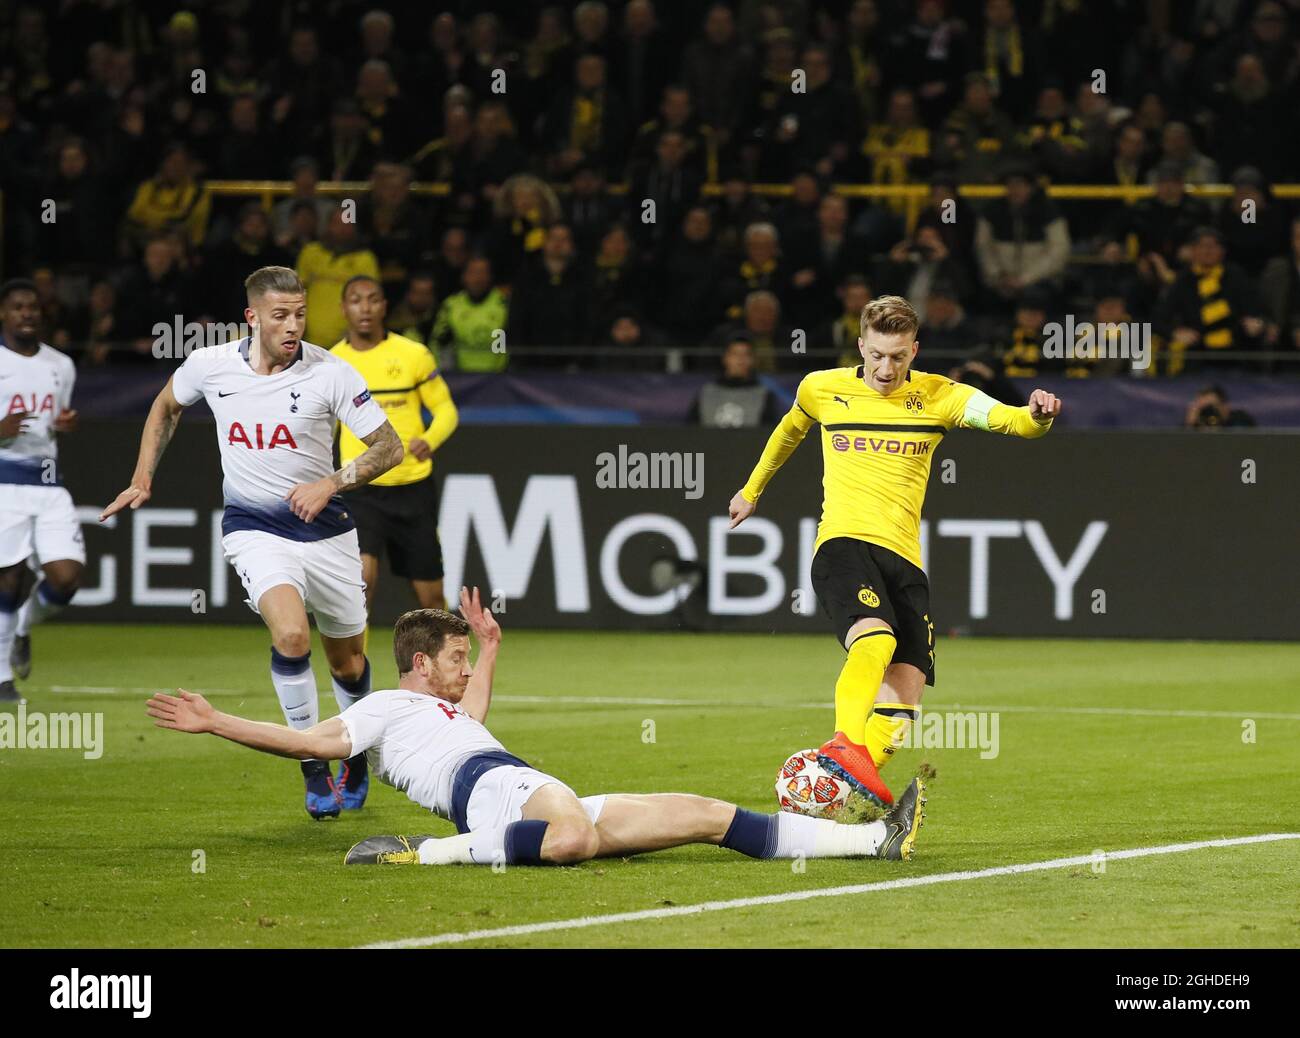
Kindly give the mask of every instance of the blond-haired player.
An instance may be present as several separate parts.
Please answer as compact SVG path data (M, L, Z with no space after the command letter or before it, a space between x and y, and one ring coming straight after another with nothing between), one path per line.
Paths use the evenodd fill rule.
M860 365L812 372L799 383L795 404L773 432L747 483L729 503L732 529L753 513L764 488L814 425L822 426L824 503L810 571L814 590L848 656L835 687L835 735L820 748L819 764L884 806L894 799L878 774L914 722L925 685L934 683L934 640L927 578L921 567L920 518L932 459L944 435L954 428L971 428L1031 438L1044 436L1062 407L1056 395L1035 388L1025 408L1003 405L972 386L911 369L919 348L917 313L904 297L882 296L865 305L860 320Z

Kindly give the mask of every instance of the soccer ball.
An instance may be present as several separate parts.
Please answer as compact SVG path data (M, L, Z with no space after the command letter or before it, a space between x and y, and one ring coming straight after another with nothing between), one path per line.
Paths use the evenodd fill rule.
M843 807L852 791L847 783L821 768L817 762L817 751L810 749L797 752L786 760L779 771L775 785L776 794L781 810L816 817L831 817Z

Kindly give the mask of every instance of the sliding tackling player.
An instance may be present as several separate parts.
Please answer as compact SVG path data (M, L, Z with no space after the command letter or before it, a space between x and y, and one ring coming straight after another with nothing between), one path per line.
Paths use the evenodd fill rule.
M416 609L398 618L393 641L400 687L372 693L337 716L304 731L218 712L200 695L178 689L179 696L157 694L146 708L159 727L216 735L260 751L301 759L339 759L366 751L374 774L426 809L454 822L460 835L442 838L374 836L352 847L344 861L350 864L570 864L598 857L623 856L693 843L716 844L756 858L845 857L910 858L923 817L924 786L915 779L885 819L865 824L847 824L790 813L760 814L719 800L683 794L577 796L568 786L507 752L485 727L502 630L491 612L482 608L478 589L460 589L461 618L440 610ZM469 631L479 639L479 660L471 667Z
M816 423L822 425L824 503L811 566L812 586L848 656L835 687L835 735L820 748L818 763L882 806L894 802L879 774L915 720L925 685L934 683L934 639L927 576L921 568L920 517L933 454L944 434L957 426L1033 438L1045 435L1062 406L1054 394L1035 388L1025 407L1005 406L973 387L910 368L919 348L917 313L902 296L882 296L864 306L859 324L862 365L811 372L800 381L794 406L775 429L747 483L730 501L731 529L753 513L764 488Z

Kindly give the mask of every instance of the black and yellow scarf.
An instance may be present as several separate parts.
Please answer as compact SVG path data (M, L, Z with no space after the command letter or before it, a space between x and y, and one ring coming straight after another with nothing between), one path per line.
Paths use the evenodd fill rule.
M1233 346L1233 316L1230 303L1222 293L1222 281L1224 270L1221 264L1213 267L1193 267L1192 271L1197 280L1197 290L1201 303L1201 343L1205 349L1225 349Z

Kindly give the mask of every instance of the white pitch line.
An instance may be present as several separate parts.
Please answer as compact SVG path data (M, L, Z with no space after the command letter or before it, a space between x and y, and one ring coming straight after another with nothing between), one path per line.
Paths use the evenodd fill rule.
M1002 706L950 703L937 703L930 708L932 712L953 710L1017 713L1061 713L1068 714L1194 718L1264 719L1300 721L1300 713L1263 712L1244 709L1237 711L1188 710L1145 708L1080 707L1019 705ZM743 702L680 698L657 698L555 695L519 695L501 694L493 697L494 701L536 704L567 704L701 707L739 709L804 709L833 710L833 703Z
M69 685L52 685L48 686L31 686L29 691L68 694L114 695L120 694L139 695L149 695L161 691L173 692L174 688L161 685L145 687ZM222 688L202 688L203 694L247 694L247 690L241 690Z
M577 929L684 916L718 911L925 886L944 883L1022 874L1091 864L1100 859L1092 854L980 870L943 873L876 882L662 908L577 918L371 943L359 947L366 949L408 949ZM1300 839L1300 833L1276 833L1236 838L1228 838L1106 852L1101 856L1107 861L1129 859L1207 849Z
M1092 707L1081 706L987 705L951 703L937 703L931 711L975 711L993 713L1036 713L1143 717L1252 719L1300 721L1300 713L1267 712L1244 709L1238 711ZM744 702L686 698L498 694L493 698L496 702L547 705L552 704L615 706L651 706L741 709L790 709L831 710L832 703ZM118 694L147 695L162 690L162 686L151 687L52 685L48 686L31 686L31 691L71 694ZM200 688L204 694L238 695L255 694L257 690L220 688Z

